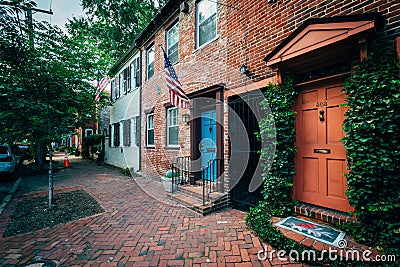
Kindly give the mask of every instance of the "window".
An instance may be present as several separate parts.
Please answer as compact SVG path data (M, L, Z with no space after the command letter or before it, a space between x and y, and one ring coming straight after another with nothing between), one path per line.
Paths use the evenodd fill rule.
M178 54L178 50L179 30L179 22L176 22L167 32L167 54L172 64L176 63L179 59Z
M124 69L123 74L124 91L124 94L131 91L131 66L129 65L128 67Z
M167 111L167 146L177 146L178 144L178 108L174 107L175 108L169 108Z
M113 146L115 147L119 147L120 143L120 123L114 123L113 126L114 131L113 134Z
M147 117L147 146L154 146L154 114L148 114Z
M132 137L133 144L135 144L138 148L140 145L140 125L139 116L137 116L132 118L132 127L133 139Z
M206 0L203 0L197 3L197 23L196 27L197 43L197 47L201 47L212 40L217 37L217 26L216 22L217 18L217 4L218 3Z
M132 78L132 85L133 89L136 88L138 88L140 85L140 60L141 59L137 58L135 59L134 59L131 66Z
M152 45L147 51L147 79L150 79L154 74L154 45Z
M89 136L93 134L93 130L91 129L85 129L85 136Z
M123 146L128 147L131 145L131 121L130 119L128 120L124 120L123 125Z

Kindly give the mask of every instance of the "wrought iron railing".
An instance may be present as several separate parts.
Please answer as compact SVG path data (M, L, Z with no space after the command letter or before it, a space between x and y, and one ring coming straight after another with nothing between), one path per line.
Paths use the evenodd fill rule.
M175 163L171 163L170 165L172 172L172 191L173 193L176 189L177 185L182 185L188 183L190 175L190 168L191 162L190 164L191 157L189 156L181 156L183 157L178 157Z
M224 170L224 165L223 159L212 159L214 160L209 160L208 165L208 166L202 169L202 175L203 197L203 205L207 202L205 201L210 201L210 194L213 192L223 192L224 190L223 176Z

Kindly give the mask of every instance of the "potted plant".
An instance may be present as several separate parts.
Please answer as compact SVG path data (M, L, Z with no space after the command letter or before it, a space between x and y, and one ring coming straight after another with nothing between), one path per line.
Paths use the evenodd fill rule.
M161 177L163 182L164 187L166 192L172 193L173 192L172 177L178 177L179 175L178 171L172 172L172 170L170 170L166 172L165 176ZM175 181L175 185L177 184ZM176 180L177 182L177 179Z

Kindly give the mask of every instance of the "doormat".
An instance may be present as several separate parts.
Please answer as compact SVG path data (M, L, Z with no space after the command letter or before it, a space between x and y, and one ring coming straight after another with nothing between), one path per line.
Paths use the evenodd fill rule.
M291 217L287 217L274 225L297 233L298 233L321 242L332 246L339 247L338 242L345 237L345 232L340 231L329 227L305 220L299 218Z

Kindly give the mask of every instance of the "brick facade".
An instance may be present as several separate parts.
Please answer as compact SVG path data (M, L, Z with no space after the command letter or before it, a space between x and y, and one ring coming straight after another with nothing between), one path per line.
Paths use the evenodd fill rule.
M161 20L159 28L155 23L153 32L139 43L142 55L142 140L141 169L145 176L159 177L169 169L169 164L181 155L190 155L191 145L190 126L182 122L182 114L190 111L179 109L179 142L181 149L171 148L166 147L166 111L169 105L169 98L165 81L163 55L159 43L165 47L166 31L174 22L179 20L179 63L174 65L176 71L185 90L189 95L218 84L225 84L224 100L227 105L229 97L244 92L265 87L268 82L276 82L276 75L266 64L264 58L284 40L310 18L329 18L335 16L343 16L370 13L379 13L385 18L382 30L390 40L394 40L399 36L400 26L400 3L395 0L378 0L360 1L356 0L302 1L279 1L270 4L268 0L251 1L239 0L224 0L219 2L217 17L217 39L196 50L195 35L196 21L195 0L188 0L189 12L185 13L178 11L167 13ZM151 79L146 79L146 49L153 44L155 48L155 57L154 66L155 74ZM146 119L149 112L154 112L154 137L155 147L146 147ZM229 152L228 141L228 109L225 105L223 115L223 154L227 156ZM239 69L242 64L246 64L250 72L247 78L239 73Z
M378 12L385 16L386 22L384 29L389 38L393 38L398 35L399 27L400 5L394 1L288 1L271 4L265 1L225 1L218 7L218 32L219 38L213 42L197 50L195 48L195 1L189 1L189 14L176 12L172 19L164 24L146 44L142 46L143 70L146 70L146 50L150 44L155 44L155 76L147 80L145 71L143 71L143 92L142 96L143 110L148 110L154 107L155 119L155 148L145 148L145 137L141 143L144 147L142 158L143 170L144 174L151 175L150 166L156 167L157 173L162 174L168 167L168 162L180 154L188 155L189 147L187 125L180 123L180 141L183 150L166 149L165 130L166 106L169 101L163 73L164 64L160 44L165 45L165 31L172 21L179 20L180 25L179 48L179 64L175 68L185 89L187 94L218 83L226 83L228 89L242 86L245 82L242 76L233 73L238 70L241 64L246 63L250 71L250 76L253 82L259 81L274 75L266 66L263 58L305 21L310 18L319 18L371 12ZM143 128L142 136L146 137L145 122ZM146 114L141 114L144 123L146 120ZM225 112L225 123L227 120L227 112ZM226 147L225 153L229 152Z

